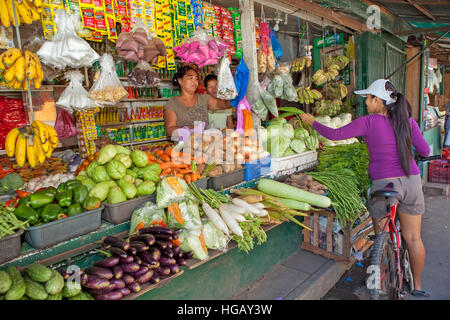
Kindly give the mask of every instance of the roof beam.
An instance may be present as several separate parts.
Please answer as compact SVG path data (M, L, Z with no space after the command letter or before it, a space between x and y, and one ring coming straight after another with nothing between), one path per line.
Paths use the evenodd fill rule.
M429 34L441 32L449 32L450 30L450 26L440 26L442 27L424 28L419 28L411 30L401 31L394 33L398 36L405 36L423 34Z
M406 2L410 4L416 8L418 10L428 17L434 21L436 18L426 9L420 5L415 3L414 1L410 0L406 0Z
M440 5L449 4L448 0L415 0L415 2L419 5ZM382 1L386 4L392 3L403 4L405 3L405 0L384 0Z

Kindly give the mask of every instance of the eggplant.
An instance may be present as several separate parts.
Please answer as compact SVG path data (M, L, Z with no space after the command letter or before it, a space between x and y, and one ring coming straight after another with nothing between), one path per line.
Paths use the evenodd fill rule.
M145 243L141 241L132 241L134 242L130 242L131 247L136 249L138 251L136 252L141 252L146 251L151 247Z
M179 268L178 264L175 263L175 264L170 265L169 267L172 274L176 274L176 273L180 272L180 268Z
M167 257L172 258L174 257L174 253L173 252L170 248L165 248L167 249L162 250L162 254Z
M142 259L137 255L135 256L134 257L134 262L140 265L141 265L142 261Z
M116 290L105 294L95 296L93 297L97 300L118 300L122 299L123 295L120 291Z
M111 245L111 246L120 248L124 250L128 250L130 248L130 244L124 240L117 237L111 236L106 236L103 240L104 243L107 244Z
M164 265L169 266L173 264L176 264L176 260L174 258L162 257L161 258L159 261L161 265Z
M137 271L130 274L135 278L135 279L148 272L149 270L149 268L145 266L143 266Z
M161 256L161 252L158 248L154 247L153 247L149 249L148 252L153 258L153 259L158 261L159 260Z
M120 292L121 292L123 296L126 296L130 294L131 292L131 290L126 287L116 290Z
M170 229L162 227L145 227L147 228L143 228L139 229L139 234L147 234L149 233L154 235L157 234L163 234L172 235L174 231Z
M120 279L122 280L126 283L124 284L128 284L127 285L133 282L134 282L134 278L129 274L123 274L122 278Z
M81 279L81 285L84 286L87 282L89 279L87 274L85 273L84 272L81 276L80 281Z
M138 271L140 267L139 264L133 262L131 263L125 264L121 264L120 266L126 274L127 273L132 273Z
M93 289L104 289L110 286L110 282L109 280L92 275L88 275L88 280L86 284L85 285L86 288Z
M114 277L115 279L119 279L122 278L123 274L123 271L121 267L119 266L114 266L112 270L113 271Z
M115 289L121 289L125 287L126 285L126 283L121 279L113 279L110 281L111 285L113 285Z
M136 278L136 280L139 284L143 284L149 281L152 277L154 273L154 270L149 270L144 274Z
M85 269L85 273L89 274L90 275L94 275L107 280L112 279L114 276L113 272L111 270L101 267L93 266Z
M177 264L180 266L186 266L187 263L186 260L187 259L181 258L177 259L176 260Z
M109 249L110 253L117 257L122 258L127 258L127 254L123 249L116 247L112 247L110 248Z
M177 255L174 257L178 259L184 258L184 255L182 251Z
M163 234L155 234L154 236L158 242L158 240L162 241L166 241L171 240L173 239L173 235Z
M128 290L129 289L133 292L139 292L141 289L140 284L137 282L133 282L127 285Z
M102 260L95 262L94 265L95 266L99 267L110 268L118 264L119 262L119 258L117 257L109 257Z
M166 244L167 244L167 248L168 248L172 249L174 245L173 245L172 241L167 241Z
M67 280L70 276L66 271L61 270L60 273L63 277L65 279L63 280Z
M156 240L154 235L150 234L141 234L134 236L130 238L130 242L135 241L141 241L149 245L153 245L154 244Z
M115 290L115 286L114 285L110 285L109 287L102 289L90 289L89 292L93 295L100 295L108 293Z
M183 258L188 259L192 258L193 256L193 252L183 252Z
M156 260L147 252L141 252L140 255L140 257L142 260L143 261L153 265L154 264L155 264L157 260Z
M156 242L156 246L160 249L166 249L168 247L168 243L164 241L161 241L157 240Z
M143 261L142 264L142 266L145 266L149 268L150 269L155 269L159 267L160 267L160 265L159 261L155 261L154 264L153 264L146 262Z
M174 240L177 240L179 237L177 233L175 233L172 235L172 239Z
M138 251L137 250L135 247L130 247L127 251L128 254L133 256L137 254Z
M157 273L161 276L167 276L169 275L171 271L169 266L160 266L159 268L155 269Z
M171 249L175 257L176 256L181 252L181 247L179 246L173 246L173 248Z
M134 257L130 255L130 256L125 257L127 258L120 258L119 263L121 264L134 262Z
M151 283L155 284L160 282L160 277L158 273L156 272L154 272L151 279L150 280Z

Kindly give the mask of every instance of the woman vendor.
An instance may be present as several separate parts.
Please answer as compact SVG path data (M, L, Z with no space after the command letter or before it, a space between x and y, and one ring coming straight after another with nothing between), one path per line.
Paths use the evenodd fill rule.
M210 126L220 130L227 129L234 129L233 117L232 112L233 110L230 106L229 101L223 100L217 98L217 76L211 74L205 77L204 84L207 92L211 97L209 102L208 113L208 117Z
M196 94L199 83L199 75L196 69L190 66L184 66L178 70L173 79L173 85L181 87L181 92L179 96L173 97L167 102L164 108L164 117L167 136L171 136L175 130L185 127L193 130L195 122L205 122L205 128L208 128L208 106L212 100L212 96L205 94Z

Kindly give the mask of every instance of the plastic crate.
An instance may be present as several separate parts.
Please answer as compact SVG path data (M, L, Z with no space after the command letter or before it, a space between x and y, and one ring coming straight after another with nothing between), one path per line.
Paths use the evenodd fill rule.
M208 182L209 178L207 177L205 178L204 178L197 180L193 182L192 182L197 188L206 189L208 185Z
M208 188L215 190L221 190L223 186L224 189L240 183L244 180L244 173L245 169L243 167L242 169L238 169L221 175L216 177L210 177L208 181Z
M17 233L0 238L0 264L1 264L17 257L20 255L22 245L21 236L24 232L23 228L15 232Z
M439 160L434 160L429 163L429 168L428 181L431 182L437 183L448 184L450 183L450 160L447 160L441 159Z
M271 156L269 156L258 160L241 164L245 167L244 176L244 181L249 181L257 178L261 176L270 174L271 168Z
M149 201L156 202L156 191L152 195L144 196L133 199L115 204L105 204L105 209L102 213L102 219L109 222L114 224L118 224L122 223L131 219L131 216L134 210L138 208L143 204Z
M313 162L317 160L317 151L308 151L303 153L279 158L272 158L271 161L270 171L273 172L283 171L298 167L305 164Z
M88 233L93 231L99 228L101 224L101 213L105 206L101 206L100 208L88 211L62 219L54 221L41 225L27 228L25 235L25 241L33 247L38 249L54 245L60 242Z

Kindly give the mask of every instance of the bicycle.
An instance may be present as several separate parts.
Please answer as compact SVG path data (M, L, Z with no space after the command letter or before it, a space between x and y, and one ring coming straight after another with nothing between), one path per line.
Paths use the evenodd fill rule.
M367 280L367 285L371 301L384 299L391 300L405 300L407 296L405 289L409 287L410 291L414 291L414 281L410 265L409 256L405 241L403 241L401 234L400 225L397 213L397 205L391 205L391 198L398 198L399 193L393 189L393 183L388 183L383 189L372 192L368 197L375 198L384 198L387 212L386 217L386 221L382 230L376 237L372 249L370 256L370 264L367 271L370 275ZM426 161L440 158L440 156L422 157L416 155L415 160L419 160Z

